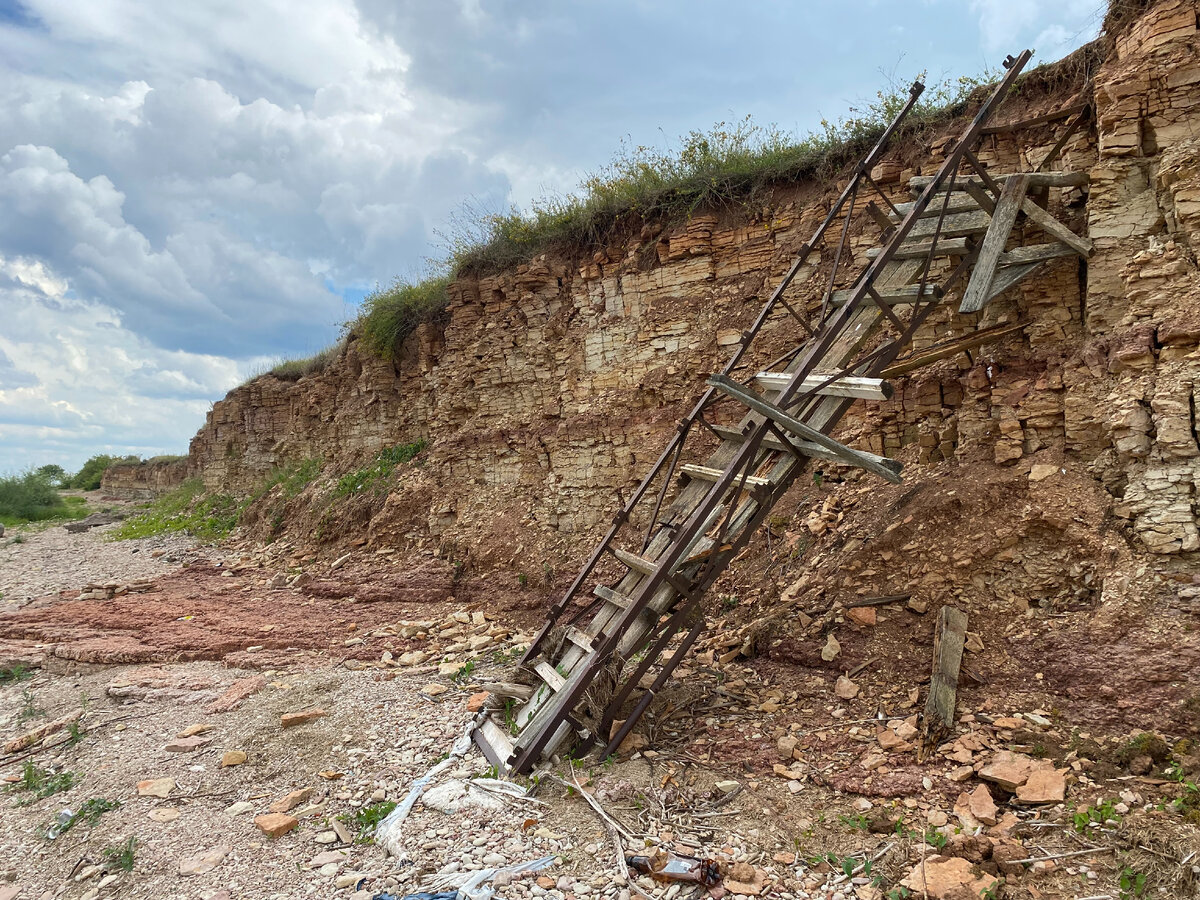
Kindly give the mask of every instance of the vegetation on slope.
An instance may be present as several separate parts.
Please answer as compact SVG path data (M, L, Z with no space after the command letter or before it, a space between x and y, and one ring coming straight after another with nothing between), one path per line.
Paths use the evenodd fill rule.
M83 498L62 495L57 488L58 480L40 470L0 478L0 523L6 526L60 519L80 518L88 513Z

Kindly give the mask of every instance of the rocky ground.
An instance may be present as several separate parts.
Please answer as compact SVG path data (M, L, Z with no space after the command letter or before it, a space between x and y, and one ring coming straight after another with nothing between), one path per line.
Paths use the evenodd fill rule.
M443 876L552 857L546 870L495 881L498 896L567 898L690 897L707 889L628 874L618 856L691 855L715 861L721 879L712 894L837 898L966 897L1195 896L1200 832L1184 818L1195 809L1195 750L1122 729L1092 732L1031 692L964 683L956 732L922 760L914 733L923 687L901 683L875 664L822 672L742 653L745 628L722 628L693 654L618 759L559 765L515 799L470 786L493 773L474 749L441 771L386 850L369 839L373 822L449 752L480 701L483 684L504 677L537 617L521 609L485 608L472 587L439 560L365 553L325 561L285 545L202 547L113 545L92 531L71 540L76 589L105 578L107 585L46 596L0 616L0 668L8 667L0 692L0 774L9 784L0 798L0 898L182 897L187 898L400 897ZM49 532L5 550L0 580L16 584L30 559L52 559L63 537ZM872 607L874 624L848 624L876 637L918 615L900 601ZM985 650L970 650L968 668L987 671ZM73 570L40 574L53 589ZM611 823L584 801L590 795Z

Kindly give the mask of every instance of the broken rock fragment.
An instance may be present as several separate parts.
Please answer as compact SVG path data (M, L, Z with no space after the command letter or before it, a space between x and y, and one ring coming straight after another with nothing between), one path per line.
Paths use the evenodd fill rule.
M931 900L953 900L958 897L1000 896L998 893L986 894L998 886L999 879L984 872L964 858L935 855L926 858L922 863L918 863L902 881L901 885L916 893L923 893Z
M327 712L323 709L319 708L314 708L308 710L286 714L281 717L281 727L286 728L293 727L305 724L326 716Z
M299 823L295 817L282 813L269 813L258 816L254 819L255 825L264 833L273 838L277 838L289 832L297 827Z

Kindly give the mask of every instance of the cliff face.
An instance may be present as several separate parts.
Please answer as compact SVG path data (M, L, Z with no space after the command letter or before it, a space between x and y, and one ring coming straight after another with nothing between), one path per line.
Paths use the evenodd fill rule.
M102 475L101 489L105 494L122 499L139 500L154 499L179 486L186 479L189 468L189 461L185 459L169 460L151 460L140 463L121 463L110 466Z
M217 402L191 446L189 466L215 488L248 488L281 463L317 457L342 470L361 464L384 447L425 437L431 443L419 490L392 496L371 526L379 540L450 539L487 530L500 535L516 521L578 552L607 521L619 489L628 490L652 462L708 374L719 367L842 185L824 182L777 190L770 202L732 214L695 216L684 226L661 233L653 227L580 263L546 256L496 276L456 281L445 327L423 326L408 340L396 365L361 353L354 338L326 371L291 383L264 376ZM1194 249L1200 241L1200 70L1196 0L1161 0L1121 34L1081 97L1070 87L1011 98L999 121L1012 124L1094 98L1096 118L1067 142L1060 167L1091 174L1091 186L1051 197L1053 212L1097 245L1087 263L1057 260L977 315L959 316L950 304L923 327L915 344L919 349L997 322L1022 326L1002 341L898 379L893 400L858 404L844 423L842 437L867 448L928 465L975 462L1012 466L1047 460L1076 467L1104 487L1112 501L1111 514L1128 522L1146 549L1164 555L1200 549L1195 499L1200 460L1195 418L1200 292ZM979 155L995 172L1034 168L1062 135L1067 119L993 132ZM872 174L899 201L907 198L907 177L933 171L956 124L931 138L920 159L899 149ZM817 303L833 251L798 276L788 297L795 305ZM779 320L769 337L782 351L801 338L793 323ZM857 258L877 242L874 229L852 236Z

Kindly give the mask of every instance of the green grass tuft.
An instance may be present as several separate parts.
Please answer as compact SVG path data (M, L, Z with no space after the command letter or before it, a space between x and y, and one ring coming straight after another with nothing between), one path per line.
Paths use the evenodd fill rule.
M6 668L0 669L0 685L18 682L32 678L33 674L29 667L18 663Z
M447 288L450 280L446 275L414 283L398 279L388 288L376 290L365 297L363 309L356 321L351 326L351 330L358 334L365 347L375 355L385 359L394 358L406 337L421 324L437 320L446 309L448 302Z
M130 873L134 867L137 838L131 835L123 844L108 847L104 849L103 854L108 861L105 866L109 869L117 869Z
M349 824L356 832L355 843L373 843L373 834L379 823L396 808L398 804L392 800L370 804L363 807L353 814L338 815L338 820Z
M33 797L23 799L17 803L21 806L28 805L36 801L70 789L74 786L76 775L72 772L66 771L55 773L41 768L28 759L23 765L20 780L7 786L6 791L17 793L33 793Z
M47 834L55 836L67 832L77 824L83 823L93 828L103 814L118 809L122 804L118 801L110 801L102 797L88 799L80 806L79 810L70 815L66 820L60 823L53 823L47 830Z
M398 465L409 462L427 447L428 443L424 439L412 443L400 445L383 450L371 465L344 475L338 480L335 490L336 496L349 496L361 493L375 486L382 480L387 478Z
M308 357L293 359L285 359L275 364L264 373L286 381L296 381L303 377L319 373L325 370L332 361L337 358L344 345L344 341L340 341Z

